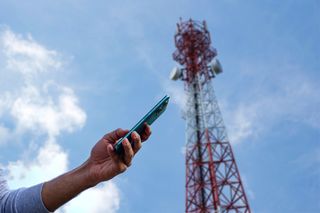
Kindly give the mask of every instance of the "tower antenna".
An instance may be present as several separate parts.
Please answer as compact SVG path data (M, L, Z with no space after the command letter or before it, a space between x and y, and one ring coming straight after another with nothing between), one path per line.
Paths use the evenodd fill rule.
M181 68L174 68L170 75L171 80L182 80L187 97L185 117L187 125L186 130L186 199L185 203L186 213L207 213L211 212L220 213L251 213L231 146L228 139L226 129L212 85L212 79L223 71L222 67L218 59L216 59L217 51L211 45L210 33L207 28L205 21L201 22L195 21L191 19L187 21L180 21L177 25L177 30L174 37L176 50L173 54L173 59L180 64Z

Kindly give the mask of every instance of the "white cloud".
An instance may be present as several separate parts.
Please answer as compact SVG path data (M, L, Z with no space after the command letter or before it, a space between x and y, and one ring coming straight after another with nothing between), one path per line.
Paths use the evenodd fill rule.
M253 135L255 131L257 131L254 127L254 123L256 119L256 116L252 107L250 108L243 106L239 106L236 110L231 117L232 117L228 127L230 135L230 140L233 144L238 143L242 141L248 137Z
M9 186L13 188L21 187L25 187L37 184L55 177L67 171L68 157L67 153L56 143L53 141L47 141L44 146L40 148L35 159L23 159L12 162L9 163L7 167L8 173L7 177Z
M106 182L97 187L89 189L81 194L75 199L64 207L63 208L64 211L70 213L88 213L86 212L95 213L101 213L105 212L108 213L112 213L116 212L119 208L120 204L120 194L118 189L116 185L112 182ZM88 203L88 197L91 200Z
M46 49L45 47L41 45L34 41L31 35L28 35L26 39L20 35L18 35L7 29L2 33L0 38L1 46L6 57L7 67L11 70L15 71L20 72L25 75L34 75L40 72L45 72L60 68L62 64L60 60L57 60L59 54L55 51Z
M5 79L1 81L6 87L0 93L0 144L8 142L12 135L18 135L22 138L27 134L34 136L31 141L23 141L25 147L29 147L21 156L19 160L9 162L5 169L7 174L8 184L13 188L30 186L50 179L68 170L68 154L56 140L57 137L65 132L72 132L84 126L86 119L86 114L79 104L78 98L72 89L66 86L56 83L54 79L47 80L49 75L51 78L55 76L50 74L57 70L62 70L62 62L58 52L48 49L44 46L38 43L29 34L26 38L20 35L14 33L8 29L0 31L0 73ZM116 212L120 204L120 197L117 187L114 183L109 181L100 187L91 189L77 197L59 211L70 213L77 212ZM44 144L38 139L44 137L48 138ZM3 120L10 121L11 124L2 123ZM16 76L21 77L17 80ZM89 197L90 202L87 201Z
M57 136L63 131L71 132L78 128L80 128L84 125L86 118L86 114L78 105L78 100L74 93L70 88L58 86L57 97L52 97L47 91L42 91L33 85L29 85L21 89L21 94L13 102L11 110L11 115L17 122L17 126L19 130L30 131L38 131L42 133L47 133L51 137Z
M6 28L0 34L0 45L2 52L0 58L4 63L0 70L7 81L12 80L0 95L0 117L6 115L11 114L11 119L15 120L16 124L16 129L11 132L15 132L22 133L28 131L34 134L48 134L50 138L57 136L64 131L71 132L83 126L86 119L86 115L79 105L78 100L72 89L66 86L60 85L40 74L41 73L49 73L62 68L62 61L60 60L59 53L53 50L50 50L35 41L30 35L26 38L13 32ZM20 78L16 78L18 73ZM2 133L5 134L4 127ZM2 83L7 84L6 80Z

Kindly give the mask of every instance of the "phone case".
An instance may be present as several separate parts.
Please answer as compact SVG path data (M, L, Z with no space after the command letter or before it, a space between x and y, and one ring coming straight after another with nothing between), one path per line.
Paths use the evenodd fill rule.
M146 123L149 125L150 125L165 111L168 104L169 100L170 97L166 95L138 122L125 136L118 141L116 143L114 146L115 150L118 154L122 154L123 153L123 149L122 142L126 137L132 145L131 138L131 136L132 132L136 131L138 134L142 134L144 130L144 123Z

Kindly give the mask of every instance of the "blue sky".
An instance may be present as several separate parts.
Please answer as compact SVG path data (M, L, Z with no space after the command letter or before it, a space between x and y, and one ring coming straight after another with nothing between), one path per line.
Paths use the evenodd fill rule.
M183 82L171 82L168 78L169 73L176 64L171 57L175 49L173 39L179 17L186 19L206 20L211 34L213 45L218 51L218 56L224 68L224 73L216 78L213 83L252 210L259 213L280 212L320 212L320 88L319 84L320 54L320 4L319 0L295 1L242 1L238 0L210 1L206 0L194 1L98 1L70 0L48 1L32 0L28 1L2 0L0 6L0 165L5 171L12 187L25 186L51 178L82 163L87 157L92 146L104 133L119 127L129 128L142 116L165 94L173 96L167 111L153 126L153 135L136 157L134 164L128 172L111 181L81 195L69 205L63 208L62 212L183 212L185 196L184 184L185 176L184 156L182 152L185 143L184 120L180 117L183 106Z

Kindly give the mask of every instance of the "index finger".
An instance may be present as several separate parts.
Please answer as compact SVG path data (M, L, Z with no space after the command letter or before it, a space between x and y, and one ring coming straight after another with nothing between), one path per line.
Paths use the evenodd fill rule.
M142 142L146 141L148 139L152 132L151 129L150 124L149 126L146 122L144 125L145 127L143 133L141 134L141 138Z
M120 128L117 129L105 135L106 136L102 137L110 142L114 143L115 142L119 139L125 136L129 131L130 130L124 130Z

